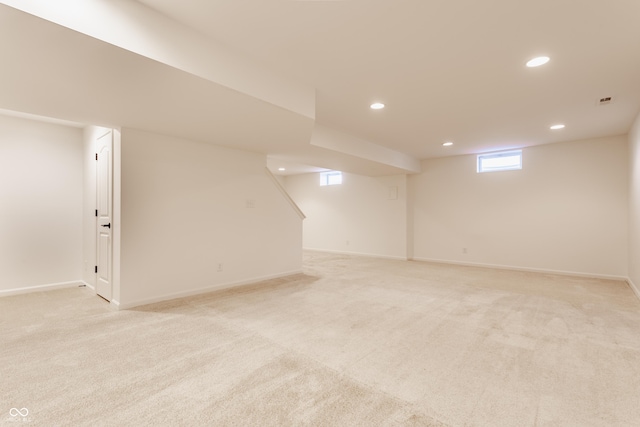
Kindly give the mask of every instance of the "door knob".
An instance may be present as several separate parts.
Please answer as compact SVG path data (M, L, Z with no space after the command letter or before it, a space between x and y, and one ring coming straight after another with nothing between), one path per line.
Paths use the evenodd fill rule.
M108 224L100 225L103 227L111 228L111 224L109 222Z

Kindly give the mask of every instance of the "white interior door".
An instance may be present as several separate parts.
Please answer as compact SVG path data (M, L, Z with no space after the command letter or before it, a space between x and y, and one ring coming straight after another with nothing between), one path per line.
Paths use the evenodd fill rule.
M96 192L97 198L97 207L96 211L97 221L97 240L96 293L110 302L112 295L112 205L113 207L112 170L113 132L109 132L98 138L96 143L97 179L96 178L97 186Z

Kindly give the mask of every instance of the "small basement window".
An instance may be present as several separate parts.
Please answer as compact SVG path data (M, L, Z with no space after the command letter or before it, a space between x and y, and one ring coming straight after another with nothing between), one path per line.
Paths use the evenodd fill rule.
M478 155L477 160L477 173L522 169L522 150L515 150L511 151Z
M342 172L338 171L330 171L328 172L324 172L320 173L320 186L334 185L338 185L342 184Z

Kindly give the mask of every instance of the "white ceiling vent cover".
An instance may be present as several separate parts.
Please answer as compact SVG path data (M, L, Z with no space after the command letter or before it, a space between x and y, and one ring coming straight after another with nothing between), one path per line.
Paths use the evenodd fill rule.
M596 103L598 105L606 105L610 104L614 102L614 98L611 96L606 96L608 97L603 97L598 99Z

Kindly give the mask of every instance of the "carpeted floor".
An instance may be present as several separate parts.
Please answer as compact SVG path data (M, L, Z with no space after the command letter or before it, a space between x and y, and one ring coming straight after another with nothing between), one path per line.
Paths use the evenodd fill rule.
M85 287L0 298L0 425L83 426L519 426L640 426L640 304L626 283L622 282L423 263L311 253L305 254L305 274L230 290L117 312ZM29 409L26 418L11 409Z

